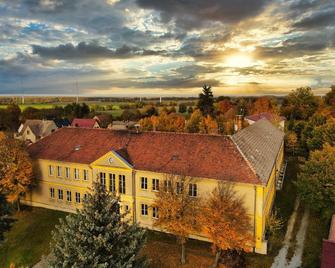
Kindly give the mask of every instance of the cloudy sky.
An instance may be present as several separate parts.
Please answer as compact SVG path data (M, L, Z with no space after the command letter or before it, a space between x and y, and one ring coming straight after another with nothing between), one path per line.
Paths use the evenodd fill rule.
M0 0L0 94L76 94L76 83L81 94L96 96L118 96L177 95L192 96L196 95L204 83L212 85L215 95L245 95L284 94L297 87L310 86L318 93L324 92L330 85L335 83L335 0L127 0Z

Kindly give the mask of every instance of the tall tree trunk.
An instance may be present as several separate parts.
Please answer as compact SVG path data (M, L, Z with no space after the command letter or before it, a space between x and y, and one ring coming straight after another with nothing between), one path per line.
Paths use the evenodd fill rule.
M217 249L216 251L214 263L213 262L212 268L217 268L218 266L222 250L221 252L221 249Z
M181 244L181 264L185 264L186 262L185 247L185 241L182 241Z
M21 212L20 211L20 200L18 197L17 202L17 211Z

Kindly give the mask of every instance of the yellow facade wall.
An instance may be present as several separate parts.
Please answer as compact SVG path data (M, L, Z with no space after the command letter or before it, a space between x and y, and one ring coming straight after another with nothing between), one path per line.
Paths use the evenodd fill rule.
M94 179L98 178L100 172L106 173L106 188L110 190L110 174L114 174L115 178L115 189L121 200L121 207L124 211L128 209L130 219L149 229L155 229L153 225L155 219L152 216L152 204L155 198L155 192L152 187L152 180L155 179L162 181L166 178L166 174L140 170L135 169L124 161L120 156L113 152L110 152L103 157L90 164L69 163L65 162L45 160L37 160L34 165L37 172L38 183L32 192L27 194L23 202L30 205L71 212L74 212L76 208L80 208L85 194L91 186ZM264 237L266 218L269 214L275 197L275 185L276 175L283 161L283 147L282 147L267 185L258 185L239 183L234 183L234 188L237 194L242 197L253 227L253 232L255 239L254 247L256 252L265 253L266 249ZM205 198L212 192L219 182L218 180L206 178L196 178L195 181L197 185L198 193L198 197ZM125 182L126 186L125 193L119 193L119 176L125 176ZM142 204L148 205L148 215L144 217L141 213L141 208ZM147 189L141 189L141 177L147 178ZM67 201L66 191L71 191L72 197L71 203ZM58 199L58 189L63 189L63 200ZM75 193L80 193L81 202L77 203L75 197ZM57 176L57 167L61 167L62 171L62 177ZM55 194L54 198L50 198L50 188L54 188ZM79 169L79 178L75 179L74 169ZM66 178L66 168L70 169L70 177ZM84 170L87 170L88 179L84 181ZM53 175L49 175L49 167L53 167Z

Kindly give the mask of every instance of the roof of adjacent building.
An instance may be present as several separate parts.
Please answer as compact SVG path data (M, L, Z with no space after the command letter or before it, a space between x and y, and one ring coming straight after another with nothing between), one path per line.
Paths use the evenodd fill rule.
M266 172L270 166L266 163L272 163L279 151L283 136L282 132L278 130L270 123L262 120L243 130L232 137L228 136L164 132L142 132L138 133L126 131L118 131L98 129L62 128L44 139L30 146L28 150L33 159L44 159L68 162L90 164L112 150L116 152L137 170L143 170L155 172L204 178L209 178L227 181L256 184L266 184L265 173L260 167L259 157L257 155L256 161L252 161L252 151L257 149L271 159L262 159L266 164ZM270 141L267 137L274 133ZM247 145L248 142L255 143L255 145ZM279 141L275 141L278 137Z
M271 123L265 119L261 119L255 123L241 130L232 136L233 141L234 141L244 156L250 164L256 173L259 178L266 184L270 176L278 155L278 153L282 145L284 137L284 133L277 128Z
M97 122L95 119L88 119L77 118L73 119L73 120L71 124L72 127L89 128L93 128Z
M250 115L245 117L245 119L250 120L255 122L262 119L266 119L270 121L277 121L279 119L281 121L286 120L286 118L282 116L279 116L275 114L267 112L265 112L263 113L256 114Z
M20 135L29 127L30 129L36 137L44 137L48 135L56 129L57 129L57 127L55 123L51 120L26 120L22 127L21 126L18 134Z
M322 252L321 264L321 268L330 268L334 267L335 259L335 213L332 217L332 218L329 235L328 240L324 239L323 241Z
M61 118L63 119L55 119L53 120L58 128L70 126L71 125L70 121L66 118Z

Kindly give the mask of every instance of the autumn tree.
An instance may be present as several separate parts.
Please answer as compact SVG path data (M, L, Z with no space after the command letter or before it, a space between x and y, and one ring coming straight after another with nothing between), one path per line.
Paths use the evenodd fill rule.
M298 145L298 141L296 133L292 131L291 131L286 134L286 146L288 150L292 152L293 156L295 153L295 151Z
M261 97L257 98L253 105L252 109L252 113L254 114L258 114L267 112L269 113L276 114L277 112L276 106L273 100L268 97L264 96L265 97Z
M332 85L330 91L326 93L325 98L324 96L325 102L328 105L335 105L335 85Z
M233 105L230 100L226 99L222 100L217 103L217 109L218 113L223 114L224 114L230 109L234 106Z
M314 95L311 88L307 87L303 87L295 90L290 93L285 99L282 106L281 112L285 117L289 119L302 120L306 120L314 114L317 109L319 104L317 99Z
M139 122L140 126L141 124L142 129L152 131L150 130L157 131L177 132L181 132L184 131L185 127L185 120L183 116L173 113L168 114L168 113L164 111L163 110L159 116L154 116L142 118Z
M212 116L207 115L206 117L203 117L201 122L200 123L199 127L200 133L209 134L218 134L218 124L216 120L211 117Z
M249 217L242 198L238 197L235 191L231 185L224 183L219 183L208 198L204 203L199 214L199 220L203 234L207 236L212 242L212 249L215 254L215 259L213 267L217 267L221 255L223 251L231 250L248 251L252 248L252 236L250 231L252 230Z
M0 133L0 192L6 195L9 202L17 202L18 211L20 208L20 197L28 191L33 182L33 175L32 164L28 154L25 149L24 143L18 140L11 138L7 137L2 133Z
M301 170L298 175L297 186L298 192L302 200L315 211L321 214L328 219L335 211L335 147L328 144L326 144L322 150L317 150L310 153L310 157L301 168Z
M94 268L107 267L143 267L143 260L138 258L138 254L145 241L145 231L136 224L132 224L127 220L126 215L120 212L120 198L109 192L99 183L94 182L92 191L88 193L87 198L84 202L82 210L77 210L75 214L68 215L64 220L60 218L60 224L56 226L56 230L52 234L52 239L51 247L54 257L51 262L51 267L59 268L64 267L90 267Z
M210 85L205 85L204 84L202 93L199 94L198 108L204 116L211 115L215 114L214 113L214 99L212 91Z
M177 241L181 246L181 262L183 265L186 261L185 250L185 245L189 235L198 231L198 226L196 220L198 209L198 199L193 195L197 195L197 189L194 179L186 176L176 175L177 176L170 175L172 176L166 176L164 181L160 183L159 190L156 195L153 205L154 208L158 209L158 218L155 222L154 225L173 234L177 237Z
M186 131L190 133L199 133L200 129L200 125L203 119L203 117L199 109L196 109L192 114L188 121L186 123Z

